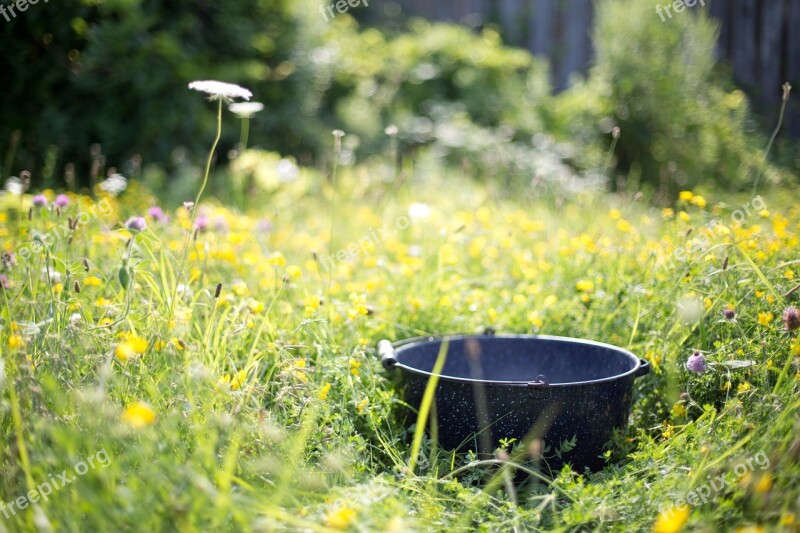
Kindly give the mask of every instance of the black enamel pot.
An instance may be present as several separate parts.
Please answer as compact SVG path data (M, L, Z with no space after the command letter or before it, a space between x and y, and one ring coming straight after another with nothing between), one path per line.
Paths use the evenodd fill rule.
M634 380L650 371L648 363L624 349L594 341L550 336L512 335L450 336L445 364L439 375L431 416L436 422L437 439L442 448L464 452L471 450L483 455L492 453L503 439L515 439L553 471L568 462L577 470L601 468L605 463L601 456L606 449L614 429L624 427L629 417ZM400 391L408 405L418 411L443 339L426 337L392 343L386 340L379 342L378 350L385 368L396 374Z

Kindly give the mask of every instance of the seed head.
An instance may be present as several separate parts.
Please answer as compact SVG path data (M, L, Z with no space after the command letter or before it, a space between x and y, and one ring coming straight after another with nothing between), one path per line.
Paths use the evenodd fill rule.
M785 309L783 315L784 324L787 331L792 331L797 330L800 326L800 311L797 307L791 306Z

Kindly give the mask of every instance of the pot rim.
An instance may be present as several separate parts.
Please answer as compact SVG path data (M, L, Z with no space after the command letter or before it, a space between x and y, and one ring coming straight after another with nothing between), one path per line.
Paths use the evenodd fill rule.
M460 334L443 336L426 336L407 339L392 343L392 347L396 348L395 355L400 356L403 351L425 343L440 342L445 338L451 340L480 339L484 340L499 339L547 340L575 344L583 344L614 351L623 354L636 363L629 371L600 379L574 382L549 384L547 388L565 388L598 384L621 380L631 375L635 378L649 373L650 367L647 361L638 357L628 350L614 345L593 340L551 335L517 334ZM529 387L533 384L528 381L511 381L476 379L453 376L445 374L438 374L439 381L473 384L479 384L491 387ZM433 373L418 369L404 364L396 358L392 368L398 368L409 373L431 377Z

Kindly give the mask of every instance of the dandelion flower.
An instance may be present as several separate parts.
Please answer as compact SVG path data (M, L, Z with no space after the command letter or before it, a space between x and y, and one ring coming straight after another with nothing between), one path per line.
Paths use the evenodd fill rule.
M797 307L791 306L785 309L783 313L783 319L786 331L792 331L797 330L800 326L800 311Z
M237 85L218 81L208 80L190 82L188 86L189 90L194 90L208 94L211 100L222 99L227 101L238 98L249 100L252 96L252 92Z
M241 118L250 118L257 113L263 110L264 106L261 102L236 102L229 104L228 109Z
M703 355L699 350L695 350L692 356L687 360L686 367L689 371L697 373L702 373L706 371L705 359Z
M150 425L155 421L156 417L154 410L146 403L137 401L126 408L121 417L122 421L134 428L141 428Z

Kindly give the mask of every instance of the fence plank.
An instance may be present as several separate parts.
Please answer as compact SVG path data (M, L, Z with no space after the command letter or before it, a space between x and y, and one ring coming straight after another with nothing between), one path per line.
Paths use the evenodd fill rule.
M788 107L788 122L789 130L794 137L800 137L800 2L793 0L787 0L788 11L786 27L787 31L786 56L784 60L784 80L792 84L794 93Z
M761 3L762 10L760 35L761 39L759 52L760 74L759 78L761 95L759 99L762 106L770 106L779 100L781 81L782 37L784 13L784 3L777 1Z

